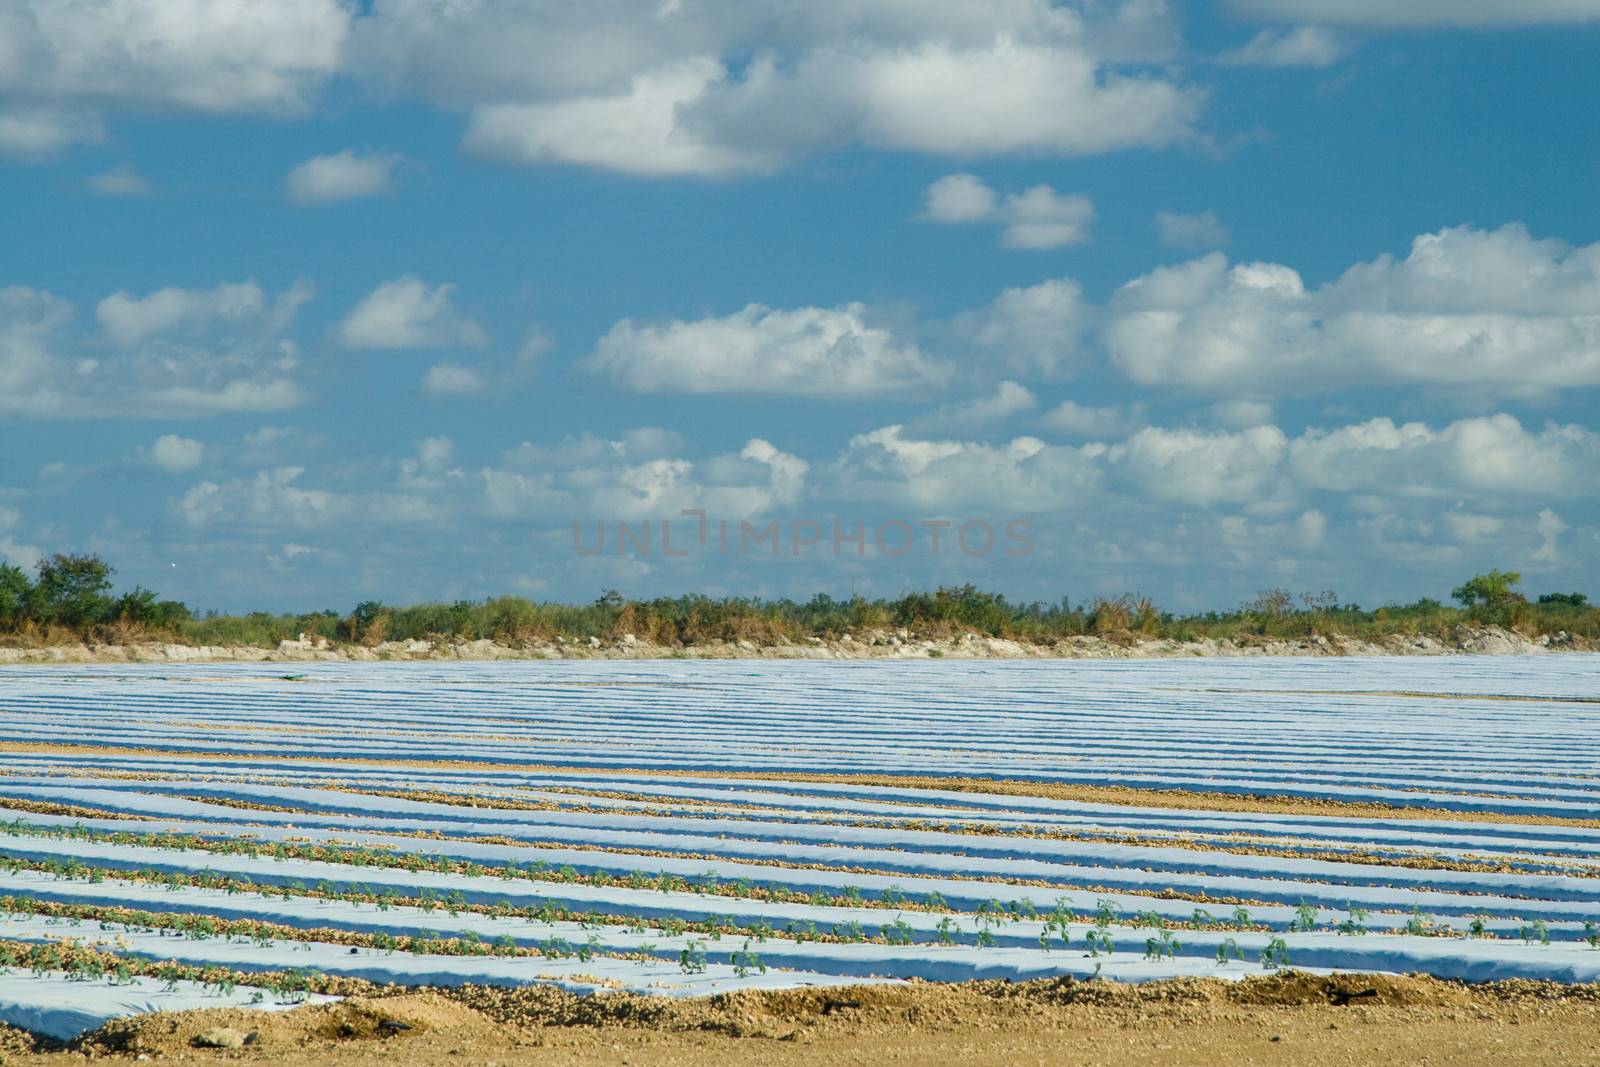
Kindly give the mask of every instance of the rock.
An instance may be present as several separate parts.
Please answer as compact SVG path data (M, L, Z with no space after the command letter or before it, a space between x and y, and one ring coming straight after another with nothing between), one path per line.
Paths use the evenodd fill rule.
M234 1028L218 1027L203 1031L194 1037L191 1043L194 1047L201 1048L226 1049L243 1048L247 1040L247 1036Z

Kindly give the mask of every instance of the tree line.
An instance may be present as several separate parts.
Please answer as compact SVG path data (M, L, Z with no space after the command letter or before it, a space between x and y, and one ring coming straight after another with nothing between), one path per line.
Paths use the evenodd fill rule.
M965 584L887 598L817 596L804 600L689 595L636 600L609 590L589 604L565 604L510 597L398 606L366 600L347 612L197 614L184 604L139 587L116 594L113 567L95 555L55 554L39 561L33 575L14 565L0 563L0 633L15 642L168 640L196 644L269 645L303 636L372 645L388 640L479 639L519 642L633 636L666 647L728 641L831 639L873 631L905 631L918 637L946 637L969 633L1042 643L1078 636L1251 639L1346 635L1364 638L1403 633L1448 636L1461 623L1495 624L1531 634L1566 632L1578 637L1600 639L1600 611L1580 592L1550 592L1531 599L1519 591L1519 573L1496 570L1474 576L1452 591L1453 606L1428 598L1370 609L1344 602L1332 591L1296 595L1271 587L1232 611L1177 614L1163 610L1150 599L1134 595L1021 602Z

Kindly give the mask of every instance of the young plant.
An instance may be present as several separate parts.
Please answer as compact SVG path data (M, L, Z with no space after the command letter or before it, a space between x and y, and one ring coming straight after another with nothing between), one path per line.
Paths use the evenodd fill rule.
M1550 945L1550 938L1547 925L1543 920L1535 920L1520 927L1520 934L1525 944L1539 943L1545 945Z
M1145 949L1145 959L1151 961L1158 961L1162 959L1175 959L1177 949L1181 948L1181 944L1175 939L1169 930L1161 929L1157 936L1146 938Z
M1283 938L1274 935L1260 956L1261 966L1267 970L1276 970L1289 965L1289 954L1287 945Z
M1292 932L1309 932L1315 929L1318 917L1316 909L1303 901L1296 909L1295 916L1289 923L1287 929Z
M679 965L684 974L703 974L707 969L707 960L704 941L697 941L691 940L687 946L680 951L679 958Z
M1235 939L1230 936L1218 945L1216 959L1218 966L1225 966L1229 960L1242 961L1242 953Z
M1365 922L1369 914L1367 910L1350 906L1348 909L1346 918L1340 921L1336 928L1336 932L1341 935L1363 935L1367 933Z
M1088 951L1088 955L1096 958L1103 953L1109 956L1115 951L1112 940L1105 928L1097 926L1090 929L1085 936L1085 945Z
M755 970L762 974L766 973L766 966L758 954L750 950L750 941L746 939L742 949L731 954L730 960L736 976L742 979L748 977L750 971Z

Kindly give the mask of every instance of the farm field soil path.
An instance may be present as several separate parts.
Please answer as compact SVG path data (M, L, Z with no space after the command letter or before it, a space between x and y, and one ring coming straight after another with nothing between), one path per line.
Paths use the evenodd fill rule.
M1376 988L1379 995L1338 1006L1327 1000L1329 980L1290 975L1280 998L1266 982L1252 992L1164 984L1136 993L1111 989L1093 1002L1054 1003L1031 982L1009 997L981 985L833 990L827 1002L808 994L742 994L708 1004L680 1005L659 1025L524 1025L493 1019L455 1000L429 993L330 1005L271 1015L229 1009L153 1016L109 1027L73 1051L4 1057L7 1065L82 1063L84 1054L172 1062L226 1062L328 1067L363 1064L529 1067L628 1064L641 1067L837 1065L942 1064L983 1067L1019 1064L1082 1065L1290 1065L1496 1064L1504 1067L1599 1064L1600 1000L1505 995L1419 979L1344 979L1344 987ZM218 1026L258 1034L249 1047L213 1052L193 1047L194 1036ZM404 1020L409 1028L401 1037L382 1037L376 1027L386 1019ZM852 1006L818 1011L842 1000Z

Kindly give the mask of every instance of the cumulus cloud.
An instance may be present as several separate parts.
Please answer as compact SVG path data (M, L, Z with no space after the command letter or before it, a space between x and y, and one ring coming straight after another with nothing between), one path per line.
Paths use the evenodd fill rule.
M1540 540L1540 546L1529 557L1534 563L1553 567L1561 562L1559 543L1560 535L1571 529L1554 510L1545 507L1538 513L1536 527Z
M314 89L337 68L353 10L340 0L276 0L268 5L249 0L25 0L0 14L0 35L8 62L0 64L0 93L109 106L140 104L178 107L205 112L261 111L279 112L304 110Z
M94 335L75 328L73 305L47 292L21 287L0 288L0 412L25 417L188 417L230 412L271 411L299 404L305 396L296 380L300 351L288 334L299 309L312 295L311 285L301 282L272 298L253 283L236 283L209 290L162 289L143 297L120 291L103 299L95 310L99 329Z
M552 448L525 445L507 456L501 466L481 469L474 505L496 519L553 519L559 522L596 521L682 520L682 511L696 508L724 518L753 518L795 503L805 489L810 464L760 438L751 439L736 453L720 453L696 462L680 454L684 443L674 434L643 428L611 441L587 435Z
M213 290L165 288L141 297L120 291L103 299L96 308L96 317L106 337L112 344L124 346L136 345L152 337L188 328L202 329L218 322L232 325L262 317L267 312L267 294L254 282L222 284Z
M1514 4L1495 0L1230 0L1231 5L1239 14L1275 20L1388 28L1438 26L1507 26L1600 21L1600 4L1592 0L1519 0Z
M1220 221L1213 210L1189 214L1160 211L1155 216L1156 227L1162 244L1170 248L1196 250L1218 248L1227 244L1230 238L1228 230Z
M478 347L487 344L487 335L475 321L456 312L452 304L455 287L449 284L430 286L415 276L406 276L382 283L352 309L340 326L339 339L344 346L352 348L395 349L440 347L459 345Z
M1315 26L1300 26L1289 28L1270 28L1262 30L1244 44L1223 54L1218 61L1229 66L1279 68L1296 67L1327 68L1342 60L1350 52L1350 44L1345 38L1323 27Z
M202 442L172 434L159 436L146 453L149 462L168 473L181 473L198 467L204 458L205 448Z
M1291 444L1290 455L1295 480L1306 487L1347 493L1369 491L1395 496L1438 498L1535 495L1549 497L1579 496L1600 491L1600 434L1579 426L1550 424L1532 433L1509 413L1459 420L1436 430L1420 421L1398 425L1384 417L1330 431L1310 430Z
M1454 388L1493 387L1532 397L1557 389L1600 384L1600 244L1575 249L1555 240L1538 240L1514 223L1490 232L1463 226L1417 237L1403 261L1387 256L1351 267L1338 280L1309 290L1293 267L1270 263L1229 264L1220 252L1179 266L1156 270L1123 286L1111 300L1105 338L1114 365L1135 382L1213 391L1290 394L1356 385L1421 384Z
M898 339L889 328L872 323L865 305L857 303L830 309L813 307L779 311L756 303L728 316L650 324L621 320L600 340L584 365L631 391L643 393L757 393L851 399L872 396L921 393L948 380L949 366L921 351L915 343Z
M488 387L488 381L484 374L475 368L446 360L431 367L423 377L422 389L431 396L456 397L477 395L483 393Z
M58 109L21 107L13 109L4 106L4 96L0 93L0 156L28 160L47 158L71 145L81 143L97 143L104 140L104 128L98 116L92 113Z
M1146 423L1144 404L1093 406L1083 405L1068 399L1043 415L1039 421L1044 428L1066 436L1104 439L1124 436L1142 427Z
M1001 444L920 437L896 425L855 436L825 471L825 491L839 500L921 509L938 515L988 509L1030 514L1069 509L1096 491L1101 475L1097 459L1104 449L1094 445L1076 448L1048 445L1037 438L1024 436Z
M253 532L302 532L343 528L356 521L376 526L427 527L449 518L448 500L439 492L408 485L405 463L394 464L395 476L390 484L360 488L307 486L307 469L299 466L279 466L257 471L253 476L196 483L171 505L174 515L190 529L201 530L243 529Z
M1192 136L1205 95L1157 65L1177 52L1178 21L1160 0L1060 4L1045 0L1005 0L976 9L964 4L829 0L778 6L715 0L693 4L541 4L488 0L443 5L427 0L277 0L26 0L0 11L0 113L31 112L26 119L0 120L0 146L10 120L12 151L40 154L91 134L60 116L125 109L304 113L330 78L341 73L378 92L467 112L466 149L494 158L528 164L579 164L644 176L715 176L766 171L804 154L854 145L960 157L988 154L1071 155L1166 145Z
M1041 184L1001 199L995 191L974 175L959 172L937 180L925 192L925 217L933 221L952 224L990 222L1002 225L1001 244L1007 248L1039 250L1058 248L1087 242L1094 215L1093 203L1086 196L1057 194L1050 186Z
M585 165L645 177L694 175L717 176L774 169L781 159L776 151L719 144L680 123L680 110L702 99L711 86L722 81L726 73L716 60L700 58L639 74L626 88L613 94L577 97L552 102L484 105L475 109L462 144L470 151L504 161L531 164L557 163Z
M1200 505L1255 502L1278 495L1281 463L1290 442L1276 426L1264 426L1237 432L1209 432L1151 427L1140 431L1108 452L1108 459L1121 475L1154 499Z
M958 315L950 324L957 342L971 351L980 366L997 369L1016 375L1058 379L1072 376L1079 369L1083 356L1081 340L1089 322L1090 309L1076 280L1054 279L1033 286L1007 289L987 307Z
M1170 55L1176 24L1163 5L1144 2L1076 8L1035 0L1009 0L976 13L957 4L846 3L830 0L783 10L734 3L662 4L651 13L611 11L607 6L533 12L515 5L491 2L442 8L409 0L387 0L357 23L353 49L357 69L399 91L410 91L470 110L465 147L494 158L531 164L575 163L644 176L722 175L769 170L798 155L852 144L946 155L1033 153L1078 154L1165 144L1187 137L1203 103L1202 93L1130 65Z
M1027 388L1014 381L1005 380L998 383L993 392L944 406L918 419L910 426L916 432L969 432L1000 423L1033 409L1036 405L1035 397Z
M152 191L148 181L140 175L128 164L124 163L87 178L85 184L90 190L101 196L120 197L135 197L147 195Z
M383 195L391 190L392 173L398 161L398 156L356 152L348 149L333 154L314 156L298 165L289 172L285 182L286 194L290 200L303 204L325 203Z

